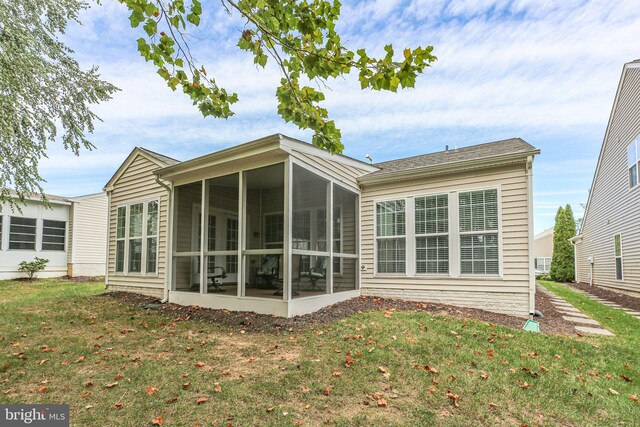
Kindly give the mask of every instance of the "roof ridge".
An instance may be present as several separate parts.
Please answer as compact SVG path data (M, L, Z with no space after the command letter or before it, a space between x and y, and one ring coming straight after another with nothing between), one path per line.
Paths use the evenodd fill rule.
M180 163L181 161L171 157L154 151L146 148L144 147L138 147L138 148L147 153L155 156L158 157L164 158L174 162Z
M382 165L386 163L398 161L405 160L431 155L441 153L454 153L487 145L494 144L509 142L516 140L525 141L518 137L514 137L505 139L487 142L447 150L443 150L426 153L412 156L394 159L389 160L382 162L376 163L373 165L378 166Z

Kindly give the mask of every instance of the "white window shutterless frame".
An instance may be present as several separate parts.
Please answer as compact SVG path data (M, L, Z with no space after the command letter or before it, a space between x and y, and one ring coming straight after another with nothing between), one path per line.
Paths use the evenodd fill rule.
M501 187L498 185L493 187L473 188L445 193L438 192L422 194L415 196L404 196L386 199L378 199L373 201L374 221L374 275L379 276L414 277L469 277L494 277L502 275L503 267ZM448 273L420 273L417 265L416 240L422 235L416 233L416 198L448 195L448 241L449 269ZM464 232L460 232L460 217L459 198L461 193L481 192L484 191L495 191L497 200L497 229L493 230ZM461 235L467 235L482 234L494 234L497 238L497 255L498 269L497 273L484 274L462 273L461 268ZM379 236L380 230L378 208L379 203L403 201L405 208L405 234L393 236ZM405 253L404 257L405 271L396 273L381 270L379 265L387 260L379 258L384 249L380 247L379 241L387 238L394 238L403 239L405 243ZM446 233L435 233L444 236Z
M158 247L158 236L160 199L141 200L118 206L116 212L116 246L115 273L122 275L132 275L153 276L157 275L158 258L159 254ZM139 225L137 219L132 223L132 213L138 217L141 204L142 211Z

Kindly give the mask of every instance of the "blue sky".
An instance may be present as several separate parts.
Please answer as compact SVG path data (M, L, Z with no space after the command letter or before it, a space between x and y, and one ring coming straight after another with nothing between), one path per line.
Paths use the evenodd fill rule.
M384 44L393 43L397 51L409 46L433 44L439 60L419 78L415 89L394 94L360 90L355 75L330 82L325 103L343 134L345 154L363 160L368 152L376 162L442 150L446 144L458 147L519 136L543 151L534 164L535 231L539 232L551 226L558 206L571 203L578 218L587 196L623 64L640 57L640 11L636 1L542 0L501 1L413 0L344 1L338 27L346 44L353 49L364 47L374 54L382 54ZM184 160L277 132L309 141L311 133L286 123L276 114L275 88L281 76L272 63L265 70L254 67L251 57L234 46L244 23L237 17L227 16L217 1L205 2L205 14L200 28L191 36L196 57L224 88L239 93L240 101L234 108L236 115L228 120L204 119L181 92L172 92L136 52L136 40L141 32L130 28L126 9L115 0L106 0L79 15L83 25L71 25L64 38L84 68L97 64L104 78L122 89L112 100L94 108L103 121L89 138L98 147L77 157L55 145L50 145L50 156L40 164L47 192L67 196L98 192L134 147L141 146Z

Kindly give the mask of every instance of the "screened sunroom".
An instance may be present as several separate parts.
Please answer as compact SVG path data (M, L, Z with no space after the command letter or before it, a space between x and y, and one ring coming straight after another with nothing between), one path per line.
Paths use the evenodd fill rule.
M329 304L359 295L358 223L359 199L358 189L334 174L287 153L272 151L270 155L245 157L242 161L223 162L217 167L196 168L174 176L172 195L170 301L182 304L291 316L311 312Z

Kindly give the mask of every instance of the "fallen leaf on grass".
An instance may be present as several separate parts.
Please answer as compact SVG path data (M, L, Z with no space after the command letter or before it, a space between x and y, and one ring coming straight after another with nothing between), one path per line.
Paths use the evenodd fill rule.
M193 384L190 382L185 382L187 383L183 383L182 387L184 388L182 389L186 389L188 388Z
M636 395L630 395L630 400L637 402L640 400L638 396Z
M116 382L107 384L106 383L105 388L112 388L118 385L118 384L117 380Z
M268 412L271 412L275 409L272 407L268 407L270 408L266 408L267 413Z
M158 389L154 387L150 386L146 389L146 394L150 396L158 392Z
M523 382L519 380L518 379L518 384L521 389L527 389L531 386L530 385L527 381Z
M209 398L207 397L201 397L195 400L198 405L203 404L209 401Z
M180 399L177 396L167 400L166 403L169 404L177 402Z
M48 388L48 386L43 386L39 388L38 391L40 393L44 393Z
M331 392L333 387L328 387L324 389L323 394L327 396L329 396Z
M75 362L75 363L79 363L84 361L87 358L84 356L82 356L78 358Z
M382 398L377 400L377 406L380 407L386 407L387 405L387 401L384 399Z
M488 375L487 373L483 371L480 376L481 378L486 380L487 378L488 380Z
M86 392L82 394L82 398L85 398L91 395L91 392Z
M629 377L624 375L620 375L621 379L622 378L627 382L633 382L633 380Z
M430 393L434 393L436 390L437 389L435 385L431 385L428 389L429 394Z
M195 366L199 368L202 367L206 366L205 365L205 363L200 361L201 362L197 362Z
M384 317L386 318L390 318L392 316L392 312L387 311L386 313L385 311Z
M215 387L214 391L218 393L222 392L222 389L220 385L219 385Z
M455 407L459 407L460 396L451 392L451 390L448 390L446 395L449 399L453 401Z
M117 375L114 378L114 380L117 381L122 378L124 377L120 374Z
M608 388L609 392L613 395L619 395L619 392L611 388Z
M494 403L490 403L487 405L491 408L495 408L499 406L498 405Z
M6 394L16 391L16 389L12 387L10 388L9 388L5 390L3 390L2 394Z
M114 406L119 409L122 409L124 406L124 404L122 403L116 403Z
M332 373L332 376L335 377L339 377L343 374L340 371L336 370L335 369Z
M42 365L46 363L48 360L49 359L45 359L41 360L39 363L38 361L38 365Z
M161 416L157 417L156 417L151 420L152 425L162 425L163 423L163 417Z

